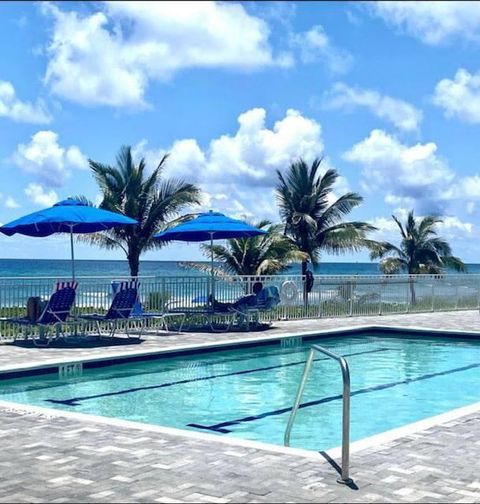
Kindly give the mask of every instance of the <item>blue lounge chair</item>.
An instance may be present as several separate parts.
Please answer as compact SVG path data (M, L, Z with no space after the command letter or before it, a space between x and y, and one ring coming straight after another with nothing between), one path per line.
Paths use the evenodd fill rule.
M258 326L261 312L262 313L268 312L276 308L280 302L280 296L278 288L275 286L268 286L263 288L250 299L244 305L236 307L236 310L239 316L246 324L246 330L250 330L250 316L254 316L255 325Z
M159 331L163 329L167 334L169 331L169 327L167 321L170 318L179 319L179 323L177 332L181 332L186 318L186 313L183 311L169 311L166 303L161 311L144 311L140 303L132 313L131 318L142 323L141 327L142 333L148 320L160 321L160 324L156 328L156 335L159 336Z
M129 326L128 321L131 320L132 311L138 299L138 291L139 283L136 281L121 281L119 285L106 314L98 314L82 315L80 318L86 322L95 322L97 328L98 336L102 337L101 325L104 324L109 327L108 337L113 337L117 329L119 323L126 322L125 327L126 334L130 339Z
M227 323L224 330L228 331L234 322L235 318L238 319L238 326L241 327L245 325L246 330L250 330L250 320L253 316L255 321L255 325L258 326L261 313L273 310L280 302L280 297L278 289L276 286L263 287L262 282L256 282L252 288L252 294L245 295L231 303L223 303L209 298L209 305L202 314L209 322L212 331L216 331L213 325L213 318L227 317Z
M45 306L36 320L25 317L21 318L17 318L5 319L6 322L24 327L23 334L26 340L30 330L34 328L39 328L39 337L37 341L32 335L33 343L37 346L48 346L52 340L65 337L64 328L72 323L69 319L71 310L74 304L78 283L74 281L68 282L57 282L53 292ZM55 329L54 334L49 330Z

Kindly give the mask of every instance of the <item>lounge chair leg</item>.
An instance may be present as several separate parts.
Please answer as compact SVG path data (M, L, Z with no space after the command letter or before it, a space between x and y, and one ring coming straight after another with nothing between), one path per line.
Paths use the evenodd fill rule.
M101 332L100 320L99 322L97 319L96 324L98 335L98 337L100 338L102 337Z
M140 320L140 331L138 335L138 339L140 340L142 336L145 329L146 324L147 322L145 318L144 320Z
M48 328L44 327L45 326L40 326L39 329L39 336L37 340L34 336L32 339L34 346L39 347L45 347L49 346L50 342L50 338L48 336L48 332L49 332Z
M159 323L156 323L155 328L155 335L158 336L160 330L164 330L167 332L168 332L168 328L165 317L163 316L161 316L154 320L154 324L156 321L157 320L159 320Z

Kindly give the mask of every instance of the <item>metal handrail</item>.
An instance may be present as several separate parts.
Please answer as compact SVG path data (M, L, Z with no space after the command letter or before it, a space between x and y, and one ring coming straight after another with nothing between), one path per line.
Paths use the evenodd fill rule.
M326 355L339 362L342 371L343 389L342 440L342 452L341 477L337 480L339 483L348 484L352 483L349 473L350 439L350 375L348 363L344 357L336 355L320 345L312 345L309 352L291 413L287 425L284 437L284 445L289 447L291 431L300 405L300 403L311 367L313 363L314 356L317 351Z

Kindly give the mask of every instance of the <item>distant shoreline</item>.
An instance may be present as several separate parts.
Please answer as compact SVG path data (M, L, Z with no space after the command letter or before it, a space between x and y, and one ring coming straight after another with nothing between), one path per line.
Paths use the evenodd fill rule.
M142 259L141 263L155 263L159 262L166 263L186 263L190 262L211 264L209 260L197 260L193 259L189 260L161 259ZM0 258L0 261L56 261L70 263L70 259L30 258ZM371 265L373 264L377 266L378 262L368 261L363 262L357 261L354 262L350 261L321 261L320 264L346 264ZM91 262L89 261L98 262L127 262L127 259L75 259L76 262Z

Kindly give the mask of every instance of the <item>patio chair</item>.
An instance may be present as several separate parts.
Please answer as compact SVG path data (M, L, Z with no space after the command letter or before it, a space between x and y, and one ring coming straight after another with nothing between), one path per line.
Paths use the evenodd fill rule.
M169 333L169 327L166 321L170 318L176 318L180 319L179 326L177 331L181 333L186 317L186 313L183 311L169 310L168 303L164 303L161 311L144 311L141 305L139 304L131 315L131 318L138 321L143 322L142 328L142 332L147 321L150 320L159 320L161 325L156 327L156 333L158 336L160 328Z
M259 305L259 296L263 289L263 284L260 282L255 282L252 288L252 294L245 295L239 298L235 302L223 303L209 298L209 304L203 314L209 323L211 330L218 333L213 324L213 319L221 317L226 318L227 323L224 330L228 331L234 322L238 319L238 325L241 326L246 322L247 330L249 329L249 315L257 313L262 304Z
M236 312L232 305L235 303L223 303L215 300L210 296L209 299L209 303L200 314L206 321L212 332L225 332L229 331L236 317ZM221 319L225 321L224 327L219 329L215 324L216 319Z
M241 319L246 325L246 330L250 330L250 319L253 314L254 317L255 325L258 326L261 313L265 313L271 311L276 308L280 302L280 296L278 288L274 286L261 287L260 290L257 285L257 289L253 289L255 293L253 298L244 304L237 305L234 309L238 314Z
M113 297L111 304L108 310L105 314L95 314L83 315L79 317L85 322L95 322L99 338L102 337L101 325L104 324L108 326L109 330L108 336L113 338L118 327L119 323L126 322L125 327L125 332L128 338L131 338L128 321L132 319L131 315L138 298L138 293L139 283L134 280L132 281L125 281L119 282L117 290ZM140 339L141 333L138 337Z
M24 339L28 339L28 331L34 328L39 328L39 336L36 340L32 335L32 340L35 346L48 346L52 340L60 338L65 338L64 327L72 325L73 321L69 321L70 313L75 301L76 291L78 284L76 281L56 282L54 290L45 306L36 320L27 317L3 319L4 321L13 324L23 326L23 331ZM55 329L54 333L50 330Z
M213 332L224 332L229 330L237 316L236 311L232 309L234 303L227 302L227 303L214 300L211 294L208 296L202 296L194 299L195 304L201 302L203 305L192 307L185 307L177 309L173 309L167 312L166 316L183 316L182 326L188 314L190 320L203 320L208 328ZM225 322L221 328L217 322L221 319Z

